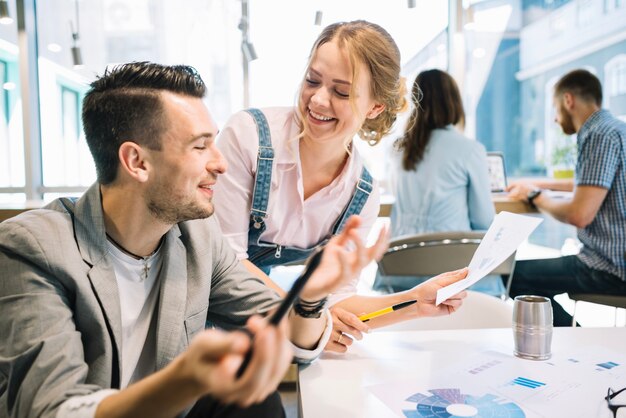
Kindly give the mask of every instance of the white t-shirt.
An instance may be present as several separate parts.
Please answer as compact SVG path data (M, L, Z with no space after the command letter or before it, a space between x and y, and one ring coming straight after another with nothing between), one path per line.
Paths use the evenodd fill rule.
M154 372L156 363L156 310L160 285L158 278L162 263L162 252L160 247L152 256L145 259L136 259L126 254L107 240L109 252L115 273L120 301L120 315L122 327L120 388L123 389L132 383ZM73 397L63 403L57 413L57 418L82 418L93 417L99 403L108 396L118 391L114 389L103 389L89 395Z

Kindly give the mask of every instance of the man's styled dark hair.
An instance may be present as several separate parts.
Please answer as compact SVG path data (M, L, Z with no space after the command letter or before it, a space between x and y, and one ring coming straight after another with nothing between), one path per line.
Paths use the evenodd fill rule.
M555 85L555 96L560 97L565 93L569 93L575 96L579 97L588 102L594 102L596 105L601 106L603 97L601 84L598 78L589 71L582 69L576 69L563 76Z
M133 62L105 70L105 74L93 82L83 101L82 114L83 127L88 145L95 162L98 180L103 185L112 183L116 178L119 165L118 152L120 146L123 142L132 141L154 150L161 150L161 134L166 130L168 121L163 112L163 105L159 92L165 91L198 98L205 97L206 86L194 67L180 65L168 66L147 62Z

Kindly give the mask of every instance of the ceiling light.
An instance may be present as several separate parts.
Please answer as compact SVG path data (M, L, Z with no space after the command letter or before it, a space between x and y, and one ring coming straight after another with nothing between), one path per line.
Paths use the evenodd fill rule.
M318 10L315 14L315 19L314 24L317 26L321 26L322 22L322 19L323 15L322 11Z
M486 50L483 48L477 48L473 50L473 56L476 58L482 58L486 56Z
M83 63L81 50L79 46L72 46L71 48L72 60L74 68L81 68L84 66Z
M55 43L50 43L49 45L48 43L47 49L51 52L57 53L61 51L62 49L62 48L59 44Z
M81 50L79 44L80 35L79 32L79 11L78 0L75 0L75 20L76 28L75 32L72 22L70 21L71 32L73 41L71 49L72 61L73 65L75 69L81 68L84 66L83 63Z
M9 11L8 5L8 1L6 0L0 0L0 24L8 25L13 23L13 18L11 18Z
M255 51L254 47L252 43L247 41L243 41L242 44L242 51L247 62L253 61L257 59L258 57Z

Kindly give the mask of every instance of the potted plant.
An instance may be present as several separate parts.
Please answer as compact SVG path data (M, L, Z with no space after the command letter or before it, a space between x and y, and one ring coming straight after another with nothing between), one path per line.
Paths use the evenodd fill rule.
M552 169L553 177L557 179L569 178L573 178L574 174L574 169L576 164L577 154L577 145L575 140L570 139L570 137L564 137L562 141L553 148L552 155Z

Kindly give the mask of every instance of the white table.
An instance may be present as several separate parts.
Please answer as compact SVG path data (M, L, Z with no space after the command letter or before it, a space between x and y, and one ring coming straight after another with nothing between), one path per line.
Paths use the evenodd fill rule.
M496 213L503 211L505 211L522 214L527 213L538 213L537 209L526 202L510 198L505 194L492 194L492 199ZM395 203L395 197L388 194L382 194L380 200L379 217L389 217L394 203Z
M365 336L364 340L355 343L346 355L324 353L320 359L308 366L302 366L299 372L300 407L303 418L334 417L390 417L397 416L367 387L375 385L387 384L391 385L401 379L411 379L417 385L427 385L432 376L471 355L490 350L512 354L513 346L512 330L508 329L483 329L479 330L446 330L430 331L376 332ZM552 351L555 358L559 355L569 354L573 348L600 345L622 354L626 354L626 328L555 328L552 345ZM606 418L611 416L604 400L600 397L594 396L592 401L598 403L598 410L606 411ZM606 387L595 390L607 391ZM626 386L625 380L621 386Z

